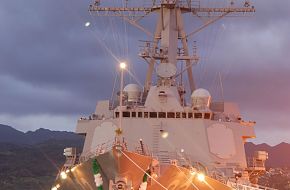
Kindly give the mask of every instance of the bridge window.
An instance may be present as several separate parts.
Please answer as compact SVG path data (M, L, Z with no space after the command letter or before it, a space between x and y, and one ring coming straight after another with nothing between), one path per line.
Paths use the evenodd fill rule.
M182 118L186 118L186 113L184 112L182 112Z
M122 112L123 117L128 118L130 117L134 118L138 117L139 118L166 118L167 115L167 118L190 118L188 119L195 117L193 118L198 118L211 119L211 113L204 113L204 116L203 113L196 113L188 112L190 113L182 112L133 112L126 111ZM118 118L120 117L120 112L115 112L115 117Z
M194 113L194 118L202 118L202 113Z
M123 112L123 117L130 117L130 112Z
M142 118L143 116L143 112L138 112L138 118Z
M136 118L136 112L132 112L131 115L131 117Z
M211 115L210 113L205 113L204 115L204 119L210 119Z
M166 118L166 112L158 112L158 118Z
M152 118L157 118L157 112L149 112L149 117Z
M167 118L175 118L175 112L168 112L167 114Z
M188 118L193 118L193 113L188 113Z

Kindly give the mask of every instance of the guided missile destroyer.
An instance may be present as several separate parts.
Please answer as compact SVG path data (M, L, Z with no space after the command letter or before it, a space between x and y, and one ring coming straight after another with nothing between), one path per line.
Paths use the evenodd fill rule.
M130 71L126 62L119 62L120 90L117 94L118 103L114 105L110 100L99 101L93 114L87 117L80 118L77 123L76 133L85 136L84 148L79 156L75 148L71 147L64 150L66 161L59 173L51 190L102 190L214 190L227 190L236 189L247 190L272 189L257 185L258 176L265 172L265 162L268 157L267 153L263 151L256 152L254 157L250 159L246 158L244 145L247 140L255 137L254 126L256 122L244 120L239 111L237 104L224 101L220 102L214 101L208 90L196 87L193 76L192 67L199 62L199 58L194 48L193 54L188 42L190 38L208 26L225 17L232 15L242 15L255 13L255 9L248 0L237 6L232 0L227 7L203 7L200 1L162 0L153 0L141 6L130 6L130 0L125 1L121 6L116 6L112 3L107 4L97 0L89 8L90 14L98 16L116 16L133 25L150 37L149 41L143 41L139 55L148 65L144 86L132 83L126 84L123 77ZM185 14L200 18L206 18L202 25L191 32L186 32L184 18ZM151 32L141 25L139 21L151 14L156 14L155 31ZM186 72L189 86L188 90L180 80L180 76ZM178 64L184 64L181 70Z

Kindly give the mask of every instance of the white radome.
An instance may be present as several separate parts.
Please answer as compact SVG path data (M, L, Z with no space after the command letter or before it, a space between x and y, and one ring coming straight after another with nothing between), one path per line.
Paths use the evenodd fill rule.
M123 90L126 94L127 92L128 98L128 102L138 102L140 98L142 91L142 90L139 85L135 84L128 84L128 86L127 84Z
M209 92L205 89L201 88L194 90L191 96L192 104L192 105L194 108L203 109L208 108L211 100L211 96Z
M195 92L194 90L191 96L191 98L196 97L211 97L211 96L208 90L202 88L198 88L200 89L196 89Z
M141 92L142 91L139 85L135 84L129 84L125 86L123 90L126 92Z

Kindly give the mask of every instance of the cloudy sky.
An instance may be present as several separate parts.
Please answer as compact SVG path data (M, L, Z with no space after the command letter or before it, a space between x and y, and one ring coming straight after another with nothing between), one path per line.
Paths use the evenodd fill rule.
M10 125L22 131L33 130L42 127L57 130L74 130L77 118L92 113L97 100L107 99L111 97L116 71L117 59L127 61L140 82L144 82L146 64L137 56L138 39L145 39L145 35L132 27L121 22L118 18L102 19L90 15L87 11L90 0L0 0L0 123ZM257 0L253 2L257 10L255 14L242 17L230 17L218 22L190 39L191 46L195 40L200 58L200 62L194 69L197 86L209 89L216 100L224 99L238 103L245 120L257 120L256 133L259 138L255 141L276 144L284 141L290 143L290 68L290 0ZM200 24L200 20L186 18L186 25L189 32ZM148 25L154 21L154 16L146 20L141 24ZM90 27L84 27L87 21L91 23ZM210 2L206 0L202 3L207 6ZM223 94L221 89L220 74L223 87ZM132 81L132 77L127 77L127 82ZM223 5L216 1L214 5Z

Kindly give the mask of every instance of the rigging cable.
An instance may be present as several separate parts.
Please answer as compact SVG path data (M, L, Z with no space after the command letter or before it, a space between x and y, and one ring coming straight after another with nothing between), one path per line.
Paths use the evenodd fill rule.
M96 35L95 33L91 31L94 35L93 35L97 40L99 43L107 52L108 53L119 63L120 61L117 57L107 45L97 36L101 36L100 35ZM90 11L91 18L92 17L93 19L93 16ZM98 31L96 32L99 34L100 34Z
M111 102L111 109L115 108L114 107L114 101L115 89L117 81L118 75L116 71L115 76L112 92L110 100Z

